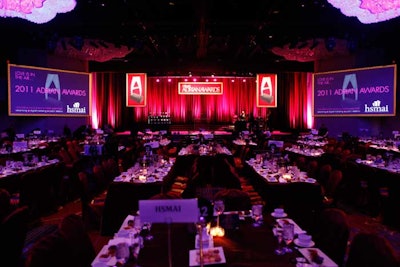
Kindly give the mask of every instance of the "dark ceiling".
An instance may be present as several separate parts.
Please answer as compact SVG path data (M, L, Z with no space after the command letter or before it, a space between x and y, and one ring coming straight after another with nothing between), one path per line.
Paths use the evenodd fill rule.
M178 74L190 70L202 72L212 71L230 73L248 73L269 70L312 70L314 62L299 62L287 60L271 52L271 48L289 44L293 47L300 46L303 41L318 38L351 40L352 50L382 48L391 56L396 57L398 48L393 36L399 31L399 19L394 19L390 21L366 25L359 22L357 18L346 17L325 0L145 0L141 1L127 0L78 0L75 10L64 14L59 14L51 21L42 25L15 18L0 18L0 30L7 35L3 52L11 56L16 47L30 47L50 50L64 38L73 38L78 44L84 40L99 40L119 46L126 46L133 51L123 58L113 59L106 62L90 61L90 71L144 71L163 74Z

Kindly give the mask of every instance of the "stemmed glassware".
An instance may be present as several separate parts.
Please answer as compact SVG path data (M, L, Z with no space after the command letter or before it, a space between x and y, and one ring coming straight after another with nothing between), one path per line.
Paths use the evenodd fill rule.
M274 251L276 255L284 255L286 252L284 248L282 247L283 237L283 232L282 228L278 227L274 228L274 233L277 239L278 245L278 246Z
M153 235L151 233L151 223L147 222L144 222L142 226L140 234L143 238L147 240L151 240L153 239Z
M217 215L217 227L219 227L219 225L220 219L219 221L220 216L223 212L225 208L223 200L216 200L214 203L214 209Z
M220 216L223 212L225 208L225 206L223 200L215 200L214 203L214 212L216 213L217 217L217 225L210 230L211 235L214 236L224 236L225 232L223 228L221 227L220 226Z

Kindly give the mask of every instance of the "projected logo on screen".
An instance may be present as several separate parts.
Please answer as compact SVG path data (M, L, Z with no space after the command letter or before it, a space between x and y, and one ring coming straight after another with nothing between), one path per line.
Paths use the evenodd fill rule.
M273 100L272 89L272 85L271 78L269 77L265 77L262 79L261 90L261 96L260 94L261 99L267 102L267 103L271 103Z
M276 107L277 95L277 90L276 86L277 82L276 74L260 74L258 75L257 76L257 84L258 82L257 91L257 106L262 107Z
M47 74L45 86L46 90L45 91L45 99L48 100L49 98L49 94L52 90L49 89L51 84L54 84L55 89L58 97L57 100L60 101L61 99L61 89L59 75L57 74L49 74L51 73Z
M127 89L126 87L127 95L127 106L136 107L142 107L146 105L146 74L127 74L127 85L126 83Z
M317 73L313 75L313 116L396 116L396 77L397 69L396 65L389 65L387 66L380 66L346 70Z
M80 107L80 103L79 102L75 102L71 108L68 104L67 107L67 113L78 114L85 114L86 112L86 107Z
M381 105L381 101L379 100L375 100L372 104L372 106L367 106L369 105L365 104L365 113L387 113L389 112L389 108L388 105L382 106Z
M357 79L356 74L347 74L349 75L345 75L342 88L343 92L349 92L347 93L343 93L342 95L342 99L344 100L348 99L350 95L354 94L353 98L354 100L358 100L358 90ZM352 87L352 89L348 90L347 89L349 85L350 83Z
M130 97L134 102L139 103L143 101L143 90L141 82L140 77L132 77L130 88Z

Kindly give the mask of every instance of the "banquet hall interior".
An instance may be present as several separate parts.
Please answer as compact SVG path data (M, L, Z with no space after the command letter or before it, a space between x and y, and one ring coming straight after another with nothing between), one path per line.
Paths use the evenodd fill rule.
M114 0L10 1L0 4L0 28L3 33L0 75L0 235L8 245L0 254L8 267L82 266L101 267L114 266L173 267L213 265L220 266L400 266L400 122L397 109L397 62L400 58L399 42L395 37L400 29L400 5L393 1L341 0L246 0L150 0L142 1ZM187 214L162 218L162 213L183 212ZM292 238L287 238L285 228L292 225ZM194 198L197 208L185 210ZM312 239L305 244L300 241L305 236ZM222 211L217 208L220 199L223 203ZM189 221L193 213L196 221Z

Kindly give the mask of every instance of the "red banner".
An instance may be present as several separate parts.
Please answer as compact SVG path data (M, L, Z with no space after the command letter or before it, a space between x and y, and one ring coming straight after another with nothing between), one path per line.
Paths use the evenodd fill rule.
M277 107L277 75L275 74L258 74L257 77L257 107Z
M129 107L142 107L146 106L147 100L147 75L144 73L127 73L126 76L126 106Z
M184 95L222 95L223 93L223 83L221 82L179 82L178 85L178 93Z

